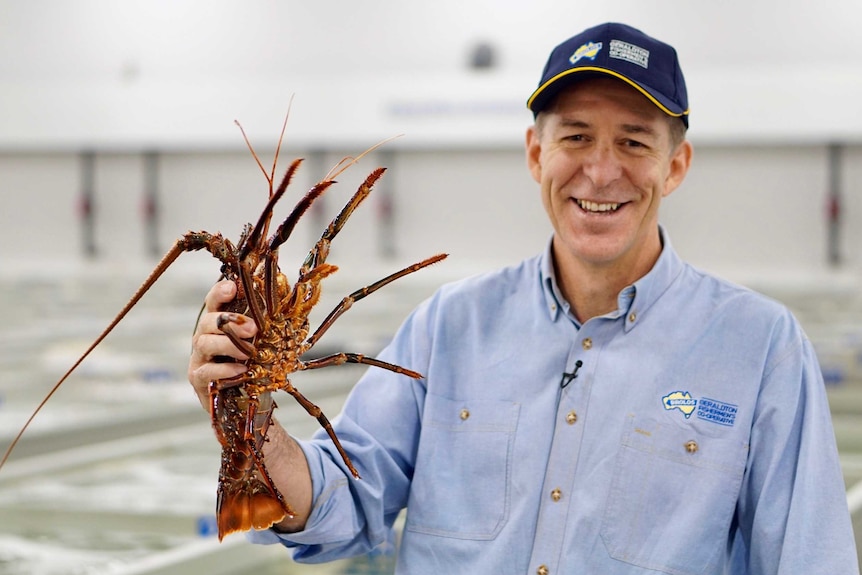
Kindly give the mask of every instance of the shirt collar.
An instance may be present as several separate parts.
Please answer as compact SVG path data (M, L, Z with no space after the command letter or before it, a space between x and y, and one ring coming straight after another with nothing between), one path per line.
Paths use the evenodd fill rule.
M540 275L546 308L548 311L550 320L553 322L557 320L561 313L569 315L574 319L573 314L570 314L570 307L567 301L563 298L558 286L554 269L552 252L553 236L552 235L545 248L540 258ZM575 324L579 323L575 320Z
M650 307L657 301L683 269L683 263L673 248L667 233L663 227L658 226L663 247L658 259L650 271L632 284L622 289L618 295L618 309L604 317L615 318L625 315L625 327L626 333L637 324ZM580 323L576 320L568 302L563 298L556 279L552 254L553 236L548 242L540 258L540 274L545 302L551 321L556 321L563 313L580 328Z
M627 313L625 324L626 333L633 328L653 305L667 290L682 271L684 267L683 262L674 249L667 233L663 226L658 226L662 243L662 252L651 270L633 284L635 294Z

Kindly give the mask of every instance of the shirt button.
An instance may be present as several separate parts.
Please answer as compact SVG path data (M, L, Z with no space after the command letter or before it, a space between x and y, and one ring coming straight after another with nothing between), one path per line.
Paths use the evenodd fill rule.
M637 316L636 312L632 312L628 317L628 319L630 323L634 323L636 321L637 317Z
M688 453L693 454L698 451L699 446L698 445L696 441L692 440L690 440L683 445Z
M562 496L562 494L560 488L556 488L551 491L551 499L555 502L561 501L560 500Z
M549 575L549 568L545 565L540 565L537 569L536 573L538 574L536 575Z
M582 348L585 350L590 350L592 347L592 342L591 338L588 337L582 340Z
M466 420L470 417L470 413L468 409L462 409L460 412L460 419L462 420Z
M577 420L577 416L576 412L573 410L566 415L566 421L569 425L573 425Z

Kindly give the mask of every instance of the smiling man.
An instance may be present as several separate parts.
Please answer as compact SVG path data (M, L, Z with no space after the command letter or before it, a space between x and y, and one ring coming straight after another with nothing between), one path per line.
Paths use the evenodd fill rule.
M539 111L536 123L527 133L527 156L531 174L540 183L543 202L554 229L553 252L561 291L582 321L611 311L616 307L616 295L623 287L644 275L651 269L661 251L658 223L658 210L661 199L671 193L682 182L691 161L691 145L675 136L671 122L683 124L680 118L671 118L630 85L613 77L569 77L569 87L560 87L551 103ZM544 93L553 88L544 86Z
M639 575L841 575L858 573L855 546L824 385L812 346L789 311L774 301L701 272L679 259L659 221L659 203L681 185L691 162L692 148L685 138L689 111L684 80L673 48L630 27L613 23L590 28L554 49L537 88L527 102L536 119L526 136L527 161L554 231L544 252L520 264L445 286L412 313L379 358L423 373L425 379L411 380L388 371L370 369L354 387L333 427L363 479L356 482L323 431L310 441L295 440L275 421L263 450L270 476L297 516L251 536L254 541L291 547L296 561L318 562L364 553L390 540L393 523L407 509L396 573L417 575L445 573ZM243 364L216 362L218 356L245 357L218 329L219 307L234 296L235 286L222 282L211 291L195 339L188 377L206 406L210 381L243 373ZM254 337L253 321L236 326L240 336Z

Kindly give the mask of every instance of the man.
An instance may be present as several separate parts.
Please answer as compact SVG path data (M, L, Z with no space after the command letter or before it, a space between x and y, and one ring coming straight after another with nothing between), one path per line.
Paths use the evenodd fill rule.
M334 427L364 479L353 481L331 444L322 434L313 441L295 441L276 425L264 450L268 469L298 516L251 538L292 547L296 560L323 561L365 552L384 541L398 512L407 509L397 573L646 574L858 574L856 553L825 391L813 349L791 314L778 303L700 272L680 260L658 222L659 204L684 181L693 152L685 137L689 113L684 79L673 48L628 26L607 23L578 34L554 49L528 106L537 118L525 137L528 164L555 232L546 252L515 266L443 287L409 317L379 358L421 372L426 378L416 381L372 367L355 387ZM216 328L218 306L234 297L234 285L221 283L210 294L190 365L190 380L206 405L208 381L241 373L242 365L211 362L217 354L245 358ZM255 327L248 322L235 328L250 337Z

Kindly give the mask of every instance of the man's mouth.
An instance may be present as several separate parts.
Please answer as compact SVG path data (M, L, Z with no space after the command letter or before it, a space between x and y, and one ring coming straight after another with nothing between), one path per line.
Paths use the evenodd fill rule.
M582 210L592 213L612 213L619 209L623 204L619 203L601 203L585 200L575 198L575 201Z

